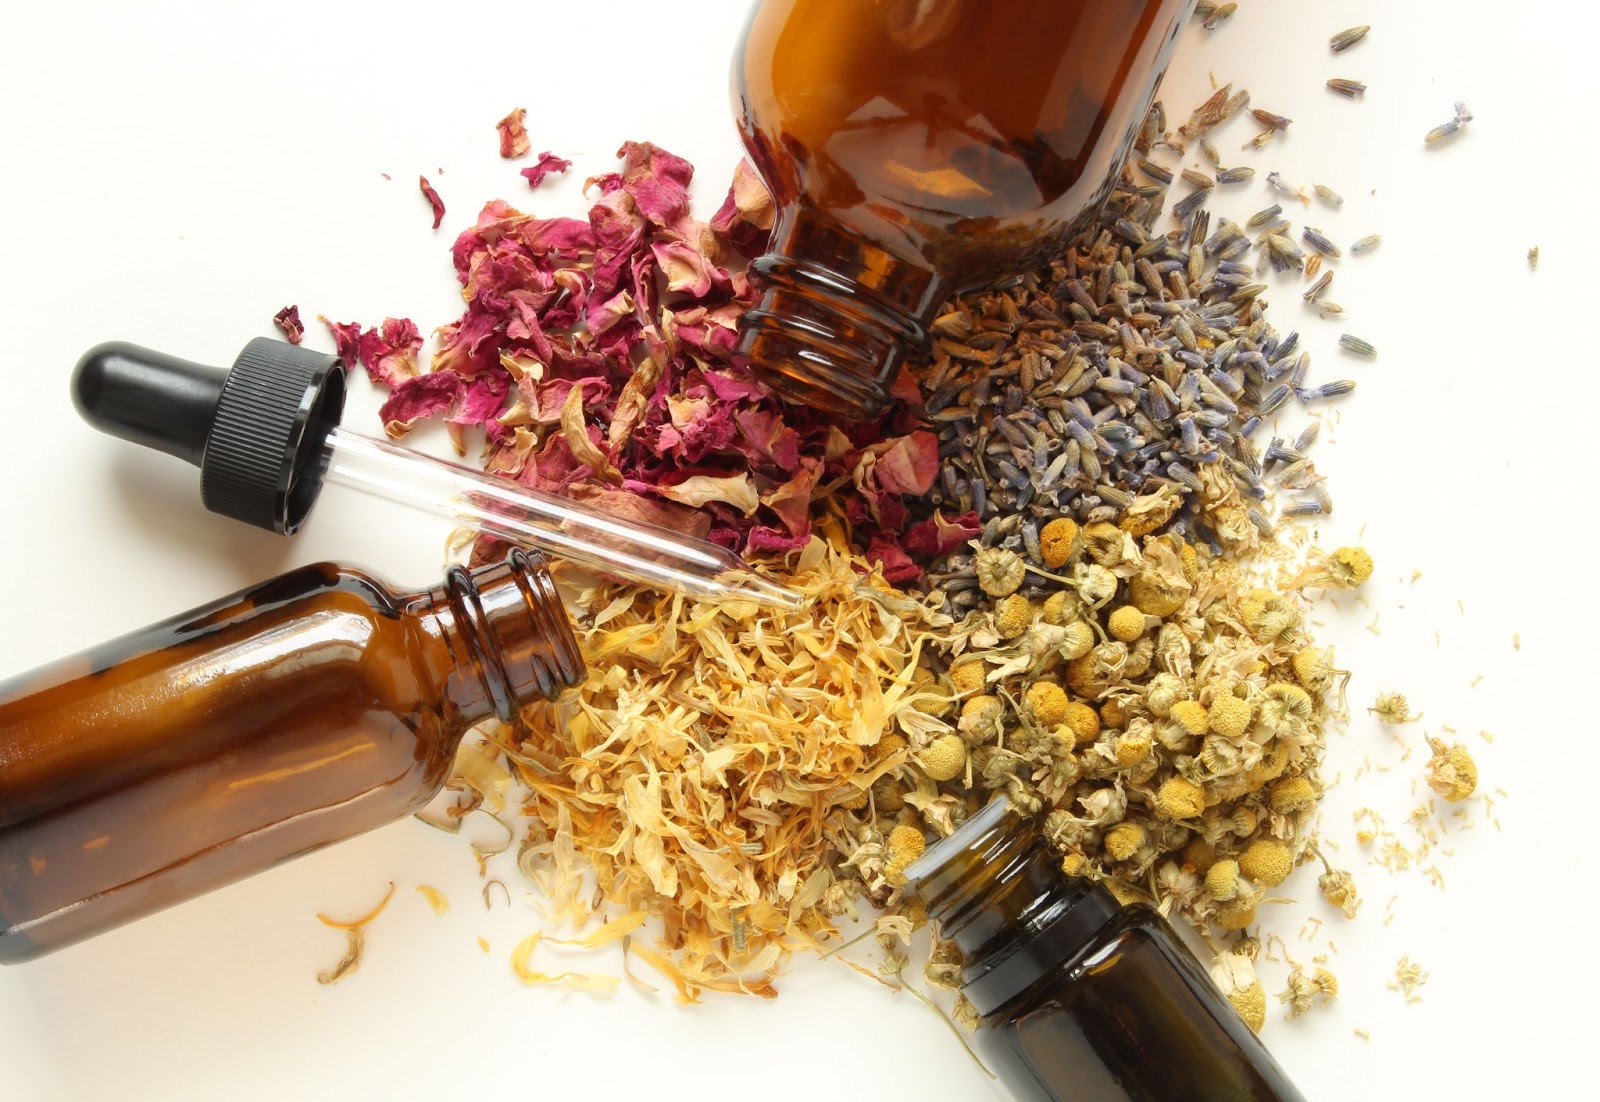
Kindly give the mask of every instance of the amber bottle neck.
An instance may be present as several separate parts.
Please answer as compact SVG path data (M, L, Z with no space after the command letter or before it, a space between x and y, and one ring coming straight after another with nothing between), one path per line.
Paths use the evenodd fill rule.
M450 665L444 684L446 700L458 722L466 727L492 716L512 724L525 704L552 698L583 680L586 668L569 619L541 555L514 548L503 563L470 571L458 565L450 568L443 583L418 597L425 630L437 635L449 651Z
M751 276L763 293L759 303L742 316L740 352L758 376L786 400L855 420L877 418L889 404L891 388L906 359L925 351L932 317L950 290L929 268L879 247L811 208L796 203L780 214L769 253L751 263Z
M1066 877L1060 870L1058 858L1040 834L1036 822L1017 812L1001 797L926 854L908 873L943 937L953 940L963 956L964 993L981 1014L987 1015L1035 983L1051 969L1082 952L1119 909L1113 897L1096 885Z

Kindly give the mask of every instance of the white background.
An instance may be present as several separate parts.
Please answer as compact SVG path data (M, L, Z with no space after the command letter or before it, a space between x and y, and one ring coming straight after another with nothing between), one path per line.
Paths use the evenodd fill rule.
M1261 170L1212 209L1241 216L1269 203L1265 171L1342 191L1346 206L1292 211L1343 243L1381 231L1379 251L1333 264L1342 326L1302 308L1299 279L1271 278L1274 323L1303 331L1316 381L1353 376L1361 386L1315 451L1338 510L1319 532L1329 547L1361 537L1380 565L1365 599L1320 614L1352 678L1352 729L1331 739L1325 834L1368 898L1358 921L1346 924L1317 899L1311 868L1282 890L1302 902L1266 911L1299 960L1328 949L1297 938L1306 916L1322 916L1337 945L1338 1003L1288 1023L1274 1004L1265 1036L1309 1097L1539 1097L1587 1088L1596 972L1592 950L1595 597L1592 320L1596 293L1588 230L1596 18L1587 4L1244 0L1230 25L1187 32L1164 93L1174 127L1210 90L1207 73L1250 87L1255 103L1296 119L1289 136L1256 155L1239 151L1254 128L1238 119L1214 137L1225 158ZM292 543L202 513L191 468L96 436L70 410L66 378L79 353L103 339L129 339L195 359L224 363L286 303L300 304L312 346L332 347L315 315L365 322L410 315L426 332L460 312L447 247L485 200L500 195L541 213L582 213L581 178L608 170L623 139L650 139L698 164L700 216L715 210L739 152L728 109L727 66L742 3L224 4L61 2L8 11L0 79L0 302L4 323L0 560L6 585L0 675L21 671L307 561L339 557L421 586L437 579L443 527L330 491L306 531ZM541 1097L988 1098L992 1089L928 1011L835 965L798 960L774 1003L719 997L691 1010L625 988L610 1000L518 985L506 962L512 945L541 921L528 897L485 915L466 843L407 820L36 963L0 972L0 1096L10 1099ZM1435 856L1447 887L1368 867L1352 839L1351 808L1373 805L1398 827L1414 805L1424 754L1407 759L1363 709L1381 688L1403 689L1426 718L1407 738L1451 724L1477 755L1502 831L1479 802ZM313 980L343 949L314 913L357 914L397 882L359 975L332 989ZM522 104L535 151L551 148L576 166L532 195L497 152L494 122ZM1424 149L1421 137L1463 98L1478 118L1446 148ZM1416 1005L1385 988L1404 952L1432 975ZM1326 36L1359 21L1376 26L1366 42L1334 59ZM414 182L430 175L450 210L437 234ZM374 431L376 397L360 382L346 423ZM1373 363L1337 351L1341 329L1379 346ZM1362 103L1323 90L1331 75L1368 81ZM414 889L437 884L454 905L437 919ZM615 970L604 953L569 966Z

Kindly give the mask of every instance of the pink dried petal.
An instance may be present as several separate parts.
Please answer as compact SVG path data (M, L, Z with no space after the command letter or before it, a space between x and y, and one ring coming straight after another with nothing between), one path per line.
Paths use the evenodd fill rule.
M536 164L520 170L520 174L527 180L530 189L538 187L548 175L565 173L573 165L570 160L558 157L549 151L540 153Z
M378 412L388 435L396 439L406 434L418 420L434 416L449 409L461 394L463 387L463 380L454 374L437 372L412 377L403 381L393 389Z
M800 549L806 546L812 537L809 532L798 535L786 533L766 525L758 525L751 528L747 536L744 553L748 555L753 554L782 553Z
M510 374L502 368L493 368L480 373L467 383L448 418L451 423L467 426L479 426L484 425L502 411L511 385Z
M772 510L780 519L791 536L799 537L809 534L812 496L821 474L821 464L812 458L802 461L798 472L794 476L769 493L761 496L761 504Z
M570 486L569 497L594 506L608 516L654 525L697 538L704 538L709 534L711 522L709 517L698 510L667 501L663 501L634 492L605 488L592 483L583 483Z
M352 370L359 361L359 345L362 328L359 323L335 323L322 314L317 317L327 326L335 342L335 354L345 363L347 370Z
M734 179L724 202L710 221L711 229L749 256L764 251L775 218L775 206L768 190L747 159L741 159L735 170Z
M786 473L798 470L801 463L799 435L785 423L777 413L767 409L746 409L734 413L734 420L747 447L744 451L747 459L755 466L771 467ZM706 373L708 378L716 373Z
M440 227L445 211L445 206L442 200L426 176L419 176L419 186L422 193L429 203L433 212L432 228L436 230Z
M623 271L630 271L634 254L642 249L647 222L639 212L631 195L626 191L617 191L605 196L592 206L589 215L595 246L593 282L597 292L609 295L619 287Z
M969 512L948 520L937 509L931 517L915 524L906 530L902 542L905 549L913 555L926 559L936 558L947 554L978 536L983 528L976 512Z
M866 551L868 560L880 566L885 581L897 585L913 581L921 577L923 571L906 553L901 547L883 536L877 536L871 541Z
M510 159L518 157L528 152L530 144L524 124L526 110L518 106L497 124L500 154L502 158Z
M627 142L618 150L618 156L623 158L622 186L633 198L640 212L657 225L671 226L687 216L689 203L688 186L693 174L693 167L690 163L647 142Z
M386 318L379 328L362 331L358 341L359 359L373 382L380 385L392 387L417 374L417 356L424 341L414 323L408 319Z
M872 472L878 485L889 493L918 496L926 495L938 473L938 440L931 432L919 431L894 440L878 456Z
M702 298L710 293L714 285L713 275L715 268L702 253L681 242L658 242L650 246L652 253L668 281L667 290L684 293L693 298Z
M296 305L289 305L281 309L273 318L274 323L284 335L287 341L292 344L299 345L303 339L304 327Z

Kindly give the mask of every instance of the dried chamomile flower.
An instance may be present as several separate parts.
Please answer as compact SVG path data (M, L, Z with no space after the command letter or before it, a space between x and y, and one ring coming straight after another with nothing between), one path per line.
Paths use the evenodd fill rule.
M1015 552L1001 547L987 547L977 551L974 561L974 569L982 590L991 597L1006 597L1016 592L1025 578L1026 570L1022 557Z
M1239 738L1248 730L1253 717L1253 705L1228 690L1216 695L1207 711L1207 727L1214 733L1230 739Z
M1099 711L1103 725L1109 728L1122 728L1130 718L1128 709L1121 700L1115 697L1111 697L1101 703Z
M951 780L963 774L967 763L967 748L962 738L954 734L945 734L934 740L919 753L918 760L927 776L932 780L941 782Z
M1109 567L1123 560L1125 556L1125 533L1115 525L1108 522L1098 522L1087 525L1083 530L1084 551L1093 561L1103 567Z
M1325 649L1310 647L1296 652L1290 660L1290 666L1297 680L1309 691L1315 693L1325 692L1332 685L1334 676L1339 672L1333 665L1331 652Z
M886 842L885 879L892 885L899 886L905 883L904 870L922 854L925 848L925 841L922 831L911 825L899 825L892 830Z
M1313 716L1315 709L1310 695L1301 686L1285 682L1275 682L1267 686L1263 693L1260 708L1260 717L1264 725L1273 731L1294 730L1303 727Z
M1109 633L1115 638L1126 643L1130 643L1140 638L1145 631L1145 614L1138 608L1131 605L1123 605L1114 610L1110 615L1107 622Z
M1079 621L1065 625L1060 643L1057 648L1062 658L1072 661L1083 657L1093 650L1095 643L1095 636L1090 626L1086 622Z
M1266 996L1262 985L1256 975L1252 960L1241 952L1226 952L1214 957L1210 970L1212 979L1246 1024L1258 1033L1265 1023L1266 1011Z
M1098 645L1088 653L1068 663L1066 673L1066 680L1069 687L1080 696L1096 698L1113 687L1125 676L1128 662L1128 650L1125 644L1117 641L1108 641Z
M1241 870L1238 861L1229 858L1216 861L1207 872L1205 878L1206 890L1211 899L1221 902L1233 901L1242 891L1248 892L1248 887L1241 878Z
M1033 620L1031 605L1027 598L1019 594L1014 593L1003 598L996 604L994 612L995 631L1003 639L1013 639L1023 634Z
M1118 580L1115 574L1105 567L1097 564L1079 564L1074 573L1074 584L1081 600L1096 610L1114 597L1117 590Z
M956 691L963 694L972 693L982 688L985 680L985 665L981 659L973 658L961 662L953 666L949 672L949 679L952 686Z
M1278 779L1288 767L1292 752L1289 745L1280 740L1274 739L1265 749L1261 760L1247 770L1246 779L1249 790L1256 791L1269 782Z
M1062 517L1051 521L1045 525L1039 533L1041 554L1045 566L1051 569L1059 569L1070 560L1079 532L1079 526L1073 519Z
M871 794L874 806L879 814L896 814L905 807L905 789L899 780L890 775L884 775L874 782L871 788Z
M1324 1002L1331 1001L1337 993L1337 979L1325 969L1319 968L1309 977L1297 963L1290 970L1287 989L1278 995L1279 1002L1289 1004L1291 1018L1304 1014L1313 1006L1313 1000L1320 997Z
M1067 590L1058 590L1045 599L1039 617L1047 624L1058 626L1065 625L1077 619L1081 611L1081 602L1075 593Z
M999 697L987 693L969 698L964 705L956 727L969 745L976 745L995 741L1001 734L1005 707Z
M1029 713L1035 722L1043 726L1053 726L1062 722L1065 717L1069 702L1067 695L1060 686L1050 682L1040 681L1028 686L1025 696L1025 700Z
M1240 611L1245 627L1256 641L1263 643L1275 642L1296 629L1301 619L1298 609L1285 597L1266 589L1255 589L1245 594L1240 603Z
M1360 902L1356 890L1353 877L1348 871L1334 869L1324 860L1326 871L1318 879L1319 890L1326 900L1343 911L1347 918L1355 918Z
M1391 725L1403 724L1421 719L1421 713L1412 713L1406 697L1400 692L1381 692L1372 706L1368 708L1369 713L1375 715L1380 722Z
M1471 796L1476 789L1478 774L1476 763L1466 748L1462 744L1447 745L1438 739L1430 738L1429 743L1433 753L1426 767L1426 777L1429 787L1448 801L1458 802Z
M1091 870L1090 862L1082 853L1073 852L1066 854L1063 858L1061 867L1064 874L1070 877L1082 877L1087 875Z
M1184 496L1179 487L1172 483L1163 483L1155 493L1137 495L1125 509L1118 523L1122 530L1135 537L1143 536L1156 531L1170 520L1183 504Z
M1177 704L1181 702L1186 689L1182 680L1170 673L1162 672L1151 678L1145 687L1144 697L1146 706L1152 714L1159 718L1168 718Z
M1190 566L1182 552L1187 551L1191 560L1194 555L1193 549L1184 543L1176 550L1172 539L1159 539L1147 542L1143 562L1139 571L1129 579L1129 598L1138 609L1150 615L1165 617L1179 611L1190 594L1195 578L1190 576Z
M1260 886L1270 888L1282 884L1292 872L1294 864L1291 849L1287 843L1273 839L1263 839L1254 840L1240 856L1237 863L1238 870L1246 877Z
M1200 836L1194 836L1184 847L1180 854L1181 868L1203 878L1217 862L1218 858L1215 844L1208 841Z
M1103 844L1107 855L1114 861L1129 861L1146 844L1147 838L1144 828L1137 823L1124 821L1105 833Z
M1182 776L1173 776L1164 781L1156 792L1155 809L1158 815L1169 820L1193 819L1199 817L1205 809L1204 793L1200 786Z
M1110 892L1120 905L1126 906L1147 901L1147 897L1139 890L1131 885L1113 878L1103 882L1105 888Z
M1208 710L1205 706L1194 700L1180 700L1170 706L1170 717L1188 734L1194 736L1202 735L1207 731L1209 718Z
M1254 923L1256 916L1256 900L1239 898L1218 908L1214 917L1215 924L1221 929L1231 931L1244 929Z
M1115 761L1120 768L1131 769L1146 761L1151 755L1153 748L1153 740L1147 726L1141 729L1130 730L1113 740L1111 748Z
M1093 743L1098 736L1101 729L1101 719L1095 709L1084 703L1074 701L1067 704L1063 713L1062 724L1071 734L1075 745L1082 746Z
M1316 805L1317 795L1315 789L1310 780L1303 776L1296 776L1280 779L1273 784L1269 794L1269 804L1273 811L1283 814L1290 814L1311 809Z
M1290 584L1290 588L1319 587L1337 589L1355 589L1368 580L1373 572L1374 564L1370 554L1360 546L1346 546L1327 554L1314 550L1306 567Z

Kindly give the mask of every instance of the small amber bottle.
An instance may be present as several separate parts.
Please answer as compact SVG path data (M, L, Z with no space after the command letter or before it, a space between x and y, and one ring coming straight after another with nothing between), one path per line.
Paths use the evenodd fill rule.
M962 954L964 992L983 1019L975 1040L981 1057L1016 1098L1028 1102L1195 1102L1301 1100L1302 1096L1168 924L1152 908L1141 905L1123 907L1100 885L1067 877L1034 823L1000 797L974 816L906 871L943 937L953 940Z
M569 621L540 556L516 550L502 563L475 570L452 567L442 585L420 593L399 593L361 570L330 564L310 566L0 684L0 963L30 959L396 818L423 806L446 781L458 742L469 728L493 715L512 723L522 702L549 698L580 681L584 667Z
M785 398L849 418L871 419L882 410L905 355L924 346L935 312L950 294L1038 266L1058 253L1108 195L1150 105L1191 0L757 0L733 65L735 107L744 142L779 211L770 253L751 266L764 295L743 318L740 353Z

